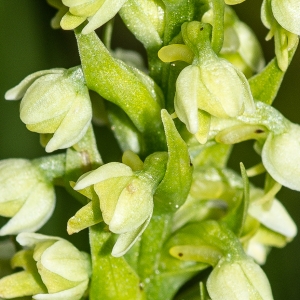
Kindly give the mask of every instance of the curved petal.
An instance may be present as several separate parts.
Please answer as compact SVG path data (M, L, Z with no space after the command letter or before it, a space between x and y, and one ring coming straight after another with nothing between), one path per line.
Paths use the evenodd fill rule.
M142 225L152 212L153 210L153 202L152 187L148 182L144 182L138 178L133 178L129 183L123 190L118 200L115 210L114 214L109 225L109 227L112 232L121 234L126 232L131 231Z
M272 0L271 3L272 11L276 20L282 27L288 31L298 35L300 35L300 1L298 0Z
M82 31L83 34L87 34L98 28L111 19L116 15L123 5L127 0L106 0L97 12L90 20L88 24L86 25Z
M11 89L6 92L5 97L6 100L18 100L22 98L28 89L36 79L45 75L52 74L63 74L65 70L66 69L60 68L56 68L58 69L54 69L39 71L29 75L22 80L18 85Z
M28 197L22 207L13 218L12 218L1 228L0 232L0 236L12 234L16 234L27 231L32 232L37 230L43 226L48 220L51 216L53 212L55 205L55 193L53 187L44 183L39 183Z
M183 69L179 75L176 82L176 93L174 101L175 111L179 119L186 125L188 130L194 135L198 130L199 123L198 122L198 103L197 103L200 72L199 67L191 65Z
M79 284L75 287L67 290L61 291L57 293L49 294L38 294L33 296L32 298L38 300L80 300L88 286L88 280L85 281Z
M300 191L300 126L295 124L291 123L290 128L287 132L279 135L275 135L272 133L270 133L263 147L262 154L262 160L265 167L272 177L281 184L291 189L295 190Z
M105 180L111 178L115 177L128 176L132 176L133 172L131 168L124 164L116 162L112 162L104 165L100 167L95 170L81 176L74 187L75 190L80 190L85 188L89 186Z
M42 265L51 272L52 272L70 281L81 281L88 280L88 275L90 272L90 267L88 263L89 262L87 256L82 253L75 247L69 242L65 240L59 240L45 250L42 255L40 260Z
M68 112L55 132L53 136L45 148L46 152L52 152L58 149L64 149L70 147L81 140L81 139L85 134L90 124L92 117L92 109L90 100L88 95L79 95L74 101L72 106Z
M133 245L146 229L151 219L152 215L152 213L141 226L136 229L132 231L121 234L118 238L112 250L112 256L117 257L123 256Z
M281 202L276 199L274 199L270 210L266 210L260 205L256 205L255 202L251 203L249 207L249 213L252 217L256 219L261 223L272 230L290 238L294 238L297 233L297 227L296 225L288 213L285 208L281 203Z

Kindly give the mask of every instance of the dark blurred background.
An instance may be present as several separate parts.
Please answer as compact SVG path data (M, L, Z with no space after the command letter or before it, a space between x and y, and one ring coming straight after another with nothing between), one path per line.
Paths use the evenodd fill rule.
M39 70L60 67L68 68L80 64L75 38L72 32L51 29L50 22L56 11L47 5L46 1L26 0L1 0L0 5L0 122L0 159L21 157L30 159L45 155L43 148L39 144L38 134L29 132L19 118L19 101L4 101L4 95L6 91L20 82L25 76ZM294 241L282 249L272 249L264 269L271 283L275 299L295 300L300 299L300 237L296 237ZM274 105L278 109L293 122L300 123L300 77L298 76L300 65L300 51L298 50L288 71ZM256 33L262 45L267 62L274 57L273 41L266 42L264 38L267 33L260 20L260 9L261 1L253 0L248 0L243 3L234 7L241 20L251 26ZM57 192L56 221L47 223L41 231L47 234L61 235L61 228L65 228L66 221L73 215L79 207L63 190L58 188ZM243 161L247 169L259 161L259 158L252 149L252 141L235 146L230 161L230 166L238 171L239 161ZM283 188L278 196L297 224L300 224L300 194ZM131 35L127 33L121 21L117 19L116 24L121 26L121 31L115 32L112 46L135 49L143 53L143 47ZM113 153L107 144L100 143L99 147L104 160L120 159L120 153L116 147ZM88 250L88 243L87 230L71 237L72 242L83 250ZM96 135L107 135L113 144L109 130L104 127L95 127ZM263 186L263 176L254 180L258 186ZM67 236L66 231L62 235Z

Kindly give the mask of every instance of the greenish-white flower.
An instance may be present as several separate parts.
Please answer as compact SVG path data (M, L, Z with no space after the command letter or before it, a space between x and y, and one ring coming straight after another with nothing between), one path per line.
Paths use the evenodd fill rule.
M209 41L209 37L211 29L211 25L193 21L195 22L185 23L182 26L182 32L184 41L195 53L193 64L183 69L179 75L176 82L175 111L181 121L186 124L187 128L192 134L196 134L200 128L201 117L203 121L203 112L219 118L224 118L237 117L245 112L250 113L254 113L255 107L249 85L243 73L226 60L218 57L212 49Z
M207 280L207 289L212 300L245 300L243 299L252 300L272 300L273 298L269 282L264 272L252 259L246 256L236 260L228 256L222 258L213 270Z
M274 36L275 46L275 52L279 66L282 71L286 71L289 63L289 56L288 52L296 46L299 40L298 35L300 31L299 26L300 22L299 13L299 4L297 0L288 1L276 0L264 0L262 4L261 13L261 18L264 25L270 30L266 38L268 40Z
M55 206L55 194L53 186L47 180L42 172L28 160L24 159L8 159L0 161L0 215L11 219L0 229L0 236L15 234L26 231L35 231L41 228L48 220L52 214Z
M300 126L296 124L291 123L287 131L281 134L275 134L271 132L268 136L262 150L262 159L264 166L269 173L276 181L285 186L291 189L295 190L300 191Z
M143 170L135 171L125 164L114 162L106 164L91 172L79 178L74 188L76 190L82 190L92 185L99 198L101 212L104 222L109 225L109 229L114 233L119 234L118 239L112 251L112 256L123 256L143 232L149 223L153 212L153 195L158 185L163 178L166 166L167 153L158 153L149 156L144 163Z
M54 69L36 72L28 76L15 87L8 91L4 97L8 100L17 100L23 97L20 107L20 118L26 125L29 130L43 134L54 134L46 146L46 151L49 152L70 147L77 143L85 134L90 124L92 117L92 109L88 90L85 84L83 73L80 67L76 67L68 70L62 69Z
M271 5L273 14L278 23L284 28L288 31L298 35L300 35L300 2L297 0L288 0L290 1L282 0L271 0Z
M24 270L5 277L0 280L0 297L7 299L26 296L32 296L33 299L41 300L48 299L77 300L81 299L88 286L89 278L91 274L91 267L89 255L87 253L81 252L69 242L61 238L32 233L22 233L17 236L17 242L26 249L16 253L12 259L12 264L13 268L20 267Z
M295 237L297 233L297 226L281 202L276 199L272 199L271 206L265 208L265 204L262 200L265 194L262 190L253 188L251 190L251 196L252 200L249 206L248 213L256 222L253 223L256 232L245 244L247 254L254 258L259 264L264 264L271 247L283 247Z
M123 5L127 0L96 0L92 1L88 0L62 0L62 2L65 6L69 7L69 11L62 18L60 24L62 28L68 30L73 29L82 24L85 20L89 21L82 31L83 34L87 34L93 31L98 28L111 19L116 15Z

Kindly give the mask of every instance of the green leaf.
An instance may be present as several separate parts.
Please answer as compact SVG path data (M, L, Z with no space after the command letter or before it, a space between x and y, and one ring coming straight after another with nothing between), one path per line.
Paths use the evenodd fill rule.
M264 102L267 104L271 105L275 98L281 85L281 83L285 74L279 67L276 58L274 58L260 73L250 78L249 82L252 94L254 99ZM290 63L297 48L298 44L298 42L289 52L289 63Z
M92 280L90 290L90 300L96 300L100 299L111 300L126 300L130 299L141 300L146 299L144 293L140 287L139 277L128 264L123 257L112 257L111 252L113 244L112 234L104 227L107 226L103 223L94 226L90 228L90 239L92 259L93 271Z
M113 58L95 33L84 35L76 29L76 35L82 66L84 73L87 86L109 101L117 105L124 110L138 130L144 134L150 153L154 150L164 150L165 146L164 134L160 117L160 95L157 95L157 99L153 97L153 84L146 84L144 76L138 75L138 71L133 71L133 68L128 66L120 60ZM147 79L152 82L151 78Z
M222 219L222 222L224 222L230 230L238 236L238 237L241 236L245 222L247 216L250 199L249 182L244 165L241 162L240 165L244 186L243 196L242 198L237 204L236 206L232 208L226 217Z
M121 108L112 103L107 103L106 107L107 107L108 118L110 122L113 126L113 133L118 142L120 147L122 151L130 150L138 154L142 155L147 152L145 148L145 142L141 133L137 129L128 116Z
M169 158L168 159L166 172L164 177L157 189L154 195L155 203L155 207L160 210L167 212L174 212L185 202L192 182L192 171L193 169L191 164L187 146L176 129L175 125L170 116L166 110L162 110L162 118L166 134Z

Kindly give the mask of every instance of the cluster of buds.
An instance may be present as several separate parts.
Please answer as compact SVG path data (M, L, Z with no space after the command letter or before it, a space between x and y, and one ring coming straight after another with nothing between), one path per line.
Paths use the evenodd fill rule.
M0 280L0 298L9 299L17 297L30 296L34 299L40 300L47 299L54 299L77 300L81 299L87 289L91 270L90 259L88 254L80 251L67 241L58 237L47 236L35 233L20 233L17 237L17 242L25 248L14 255L11 262L13 268L19 267L25 269L24 270L5 277Z

